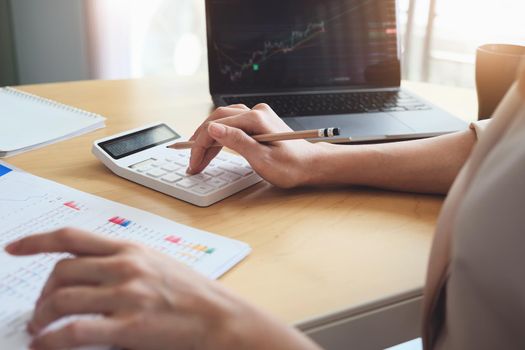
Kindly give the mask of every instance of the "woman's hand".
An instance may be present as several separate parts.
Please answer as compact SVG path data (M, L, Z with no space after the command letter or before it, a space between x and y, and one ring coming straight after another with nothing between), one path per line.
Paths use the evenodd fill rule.
M475 133L471 130L425 139L392 143L356 145L349 146L326 143L311 143L304 140L284 141L269 143L258 143L248 135L283 132L292 130L266 105L261 103L250 110L246 106L236 105L217 109L198 129L192 138L196 143L192 149L189 173L194 174L201 172L216 155L220 151L220 147L210 147L215 141L241 154L262 177L276 186L287 188L304 185L359 185L413 192L434 193L446 193L469 155L476 140ZM521 86L525 95L525 69Z
M90 345L110 345L132 350L197 349L223 349L304 348L316 349L314 345L296 331L278 322L234 296L214 281L209 280L161 253L136 244L108 239L73 229L64 229L50 233L37 235L24 238L7 246L5 250L14 255L27 255L56 252L67 252L76 256L57 263L43 290L27 329L35 337L30 347L35 350L57 350ZM78 319L57 330L45 330L49 325L65 316L97 314L103 317Z
M325 148L320 144L313 144L304 140L284 141L268 143L258 143L249 135L284 132L292 131L273 111L267 104L260 104L251 109L243 105L235 105L218 108L197 130L191 139L196 141L191 153L190 167L187 172L191 174L196 174L204 170L209 163L220 151L221 147L210 147L216 142L233 150L246 158L254 170L266 180L279 187L288 188L314 183L316 164L322 156Z

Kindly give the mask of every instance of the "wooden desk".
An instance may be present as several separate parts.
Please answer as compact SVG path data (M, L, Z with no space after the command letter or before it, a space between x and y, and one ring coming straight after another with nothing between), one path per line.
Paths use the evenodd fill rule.
M331 341L340 337L350 338L353 344L361 344L361 327L354 328L354 334L348 327L347 320L370 322L370 313L399 305L411 305L411 310L405 312L407 325L400 325L402 313L395 314L396 324L391 325L392 332L378 340L356 348L391 345L417 334L418 308L434 226L442 203L442 197L353 188L279 190L264 182L208 208L198 208L115 176L90 154L90 147L93 140L159 120L168 122L181 132L189 136L211 110L212 106L205 82L184 82L169 80L131 80L127 81L95 81L22 87L23 90L101 114L108 118L106 128L80 137L11 158L7 161L32 173L87 192L155 213L187 225L248 242L253 248L253 254L221 279L222 283L253 303L271 312L284 321L298 325L322 343L332 347ZM475 115L475 97L472 91L407 82L409 88L466 119ZM325 329L339 329L342 324L348 331L334 335ZM378 331L384 332L384 325L375 321Z

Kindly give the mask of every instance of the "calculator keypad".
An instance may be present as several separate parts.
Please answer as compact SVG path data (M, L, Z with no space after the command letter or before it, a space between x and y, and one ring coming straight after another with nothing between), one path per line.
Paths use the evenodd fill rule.
M189 161L189 152L174 153L175 154L169 156L151 160L132 167L136 172L170 185L201 196L206 195L216 190L229 186L234 186L235 182L254 173L252 169L244 159L236 156L224 153L220 153L208 166L202 173L190 176L186 172Z

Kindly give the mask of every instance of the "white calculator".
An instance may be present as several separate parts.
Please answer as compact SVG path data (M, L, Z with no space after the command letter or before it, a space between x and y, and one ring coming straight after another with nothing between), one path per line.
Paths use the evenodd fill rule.
M185 141L182 137L164 123L156 123L95 141L92 150L93 154L107 166L114 173L124 178L166 194L201 207L208 206L259 182L263 179L255 173L244 158L222 151L216 157L201 174L190 176L186 174L191 150L177 150L166 148L176 141Z

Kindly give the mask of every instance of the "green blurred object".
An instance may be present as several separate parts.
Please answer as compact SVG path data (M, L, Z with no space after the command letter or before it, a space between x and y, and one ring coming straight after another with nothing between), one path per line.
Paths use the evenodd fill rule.
M0 0L0 86L13 85L17 85L18 82L15 53L13 36L11 16L10 0Z

